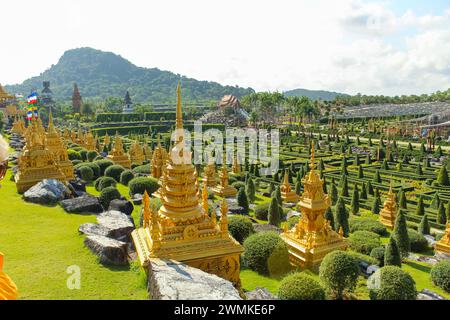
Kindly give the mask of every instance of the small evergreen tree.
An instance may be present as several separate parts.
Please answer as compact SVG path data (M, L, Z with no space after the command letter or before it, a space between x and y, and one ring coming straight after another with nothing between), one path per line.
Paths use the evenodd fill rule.
M403 209L406 209L407 207L407 201L405 193L402 189L399 193L399 197L398 195L399 201L398 200L399 204L399 207Z
M329 208L326 210L324 215L326 220L329 221L330 225L333 230L335 230L335 221L333 212L331 207L327 207Z
M392 265L395 266L401 267L401 258L400 251L397 244L396 240L391 236L389 241L386 247L384 257L384 266Z
M280 206L282 206L282 202L281 191L279 186L277 186L274 192L275 193L275 197L276 197Z
M281 211L281 209L277 198L275 192L272 198L268 210L268 223L277 227L280 225L281 215L280 209Z
M341 167L341 175L348 175L347 164L347 158L344 156L343 160L342 158Z
M363 166L362 168L361 164L359 167L358 165L358 179L360 179L364 178Z
M425 213L425 209L424 205L423 198L424 197L420 196L417 204L415 214L421 216L423 216Z
M255 201L256 195L255 185L252 178L249 177L246 184L245 190L247 194L249 200L252 204Z
M437 215L437 223L445 225L447 222L447 218L444 205L441 201L439 207Z
M368 199L366 185L364 182L362 185L360 196L360 199L366 200Z
M430 233L430 227L429 222L426 214L422 218L418 228L419 233L420 233L424 235L429 235Z
M369 182L368 180L367 185L367 190L368 194L373 196L374 195L374 191L373 187L370 180Z
M374 197L371 209L371 212L374 214L379 214L380 212L380 205L377 197Z
M336 209L335 229L339 232L342 227L344 237L348 237L349 233L349 232L348 211L347 211L343 197L339 197L339 198L336 205Z
M295 185L295 193L298 195L302 194L301 193L302 183L301 185L301 180L297 180L296 184Z
M268 192L270 195L275 191L275 187L273 182L271 182L269 186L269 188Z
M437 192L435 193L430 205L433 208L438 209L440 204L440 199L438 194Z
M408 255L411 250L410 241L408 233L406 219L404 215L400 209L397 214L397 215L393 232L393 236L398 246L400 253L400 255L404 258L408 256Z
M337 203L338 197L338 190L334 182L334 180L331 184L331 193L330 193L332 205L335 205Z
M351 210L352 214L357 215L359 212L359 193L357 188L355 186L355 190L354 188L353 193L351 203Z
M248 214L249 212L249 204L247 195L245 191L245 188L240 188L237 194L237 205L243 208L243 212L244 214Z
M378 183L378 184L382 183L381 177L378 169L377 169L374 175L373 180L374 183Z
M438 176L437 181L439 184L439 185L446 186L450 186L450 182L448 172L445 166L442 166L439 172Z
M340 196L348 197L349 196L348 185L347 177L348 176L344 175L342 181L342 186Z

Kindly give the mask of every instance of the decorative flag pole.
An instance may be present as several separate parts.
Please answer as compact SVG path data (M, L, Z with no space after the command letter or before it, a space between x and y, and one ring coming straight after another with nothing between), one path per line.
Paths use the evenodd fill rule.
M28 102L27 119L30 121L37 120L38 118L38 111L37 107L38 97L37 93L34 91L26 98L28 98Z

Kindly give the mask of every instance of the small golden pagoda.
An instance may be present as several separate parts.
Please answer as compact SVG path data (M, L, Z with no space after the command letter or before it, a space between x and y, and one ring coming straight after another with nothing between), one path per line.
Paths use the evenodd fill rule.
M95 151L96 149L96 142L91 130L88 130L84 137L83 147L89 151Z
M85 144L85 136L81 128L80 126L76 135L75 141L74 142L79 145L82 146Z
M53 154L58 165L61 170L65 176L67 180L71 180L75 179L74 172L73 164L68 157L67 148L61 137L54 127L53 120L52 112L50 110L49 117L49 123L45 139L45 145L48 150Z
M210 157L210 158L207 165L204 170L204 175L203 180L206 184L208 188L212 188L216 186L217 186L218 182L216 178L216 169L214 161L215 158L214 157Z
M0 83L0 105L4 105L7 102L16 98L10 94L4 90L4 89Z
M146 162L147 161L151 161L152 157L152 152L151 147L147 144L149 143L145 142L143 148L143 150Z
M227 208L226 201L222 202L220 223L216 224L215 218L209 217L207 209L207 203L199 204L199 197L198 177L192 161L192 154L185 146L182 120L180 94L180 89L178 85L176 136L177 145L173 148L166 163L161 182L160 197L162 204L158 212L152 206L144 205L144 212L149 221L143 224L149 226L133 231L132 236L140 262L144 267L148 264L150 258L173 259L210 273L215 274L232 282L236 287L240 287L240 255L243 251L243 247L228 233ZM149 202L144 200L144 204Z
M330 207L330 198L323 191L323 181L315 170L314 145L312 145L311 156L310 171L302 180L304 187L304 191L300 198L298 205L301 213L301 220L290 230L286 230L280 235L288 247L290 262L294 265L307 268L313 268L319 265L326 254L336 250L345 250L348 246L346 240L332 229L328 221L324 216L325 211Z
M124 152L123 144L120 136L117 132L116 135L113 148L109 154L108 154L107 158L111 160L116 164L123 166L125 168L131 168L131 162L128 154Z
M15 284L7 274L3 272L3 259L4 255L0 251L0 300L17 300L18 296L18 290L16 285Z
M20 117L16 116L15 119L15 120L11 129L11 133L15 133L22 136L25 133L26 129L24 120Z
M104 139L103 146L109 146L111 139L110 141L110 137L106 131L105 137L104 135Z
M166 150L162 147L160 141L160 137L158 136L157 146L154 151L153 154L151 164L151 176L157 179L159 179L162 175L163 167L167 159L167 154Z
M28 126L25 138L26 138L26 143L22 153L18 160L18 171L15 177L16 186L19 193L23 193L31 187L44 179L55 179L66 183L66 178L64 174L60 169L58 164L54 156L45 145L45 134L43 138L39 133L38 123L34 121Z
M135 141L131 146L129 152L131 163L134 164L142 165L142 164L145 160L145 156L143 150L138 141Z
M386 201L384 202L384 206L382 210L380 211L379 218L380 222L388 228L393 229L394 227L397 214L398 207L396 201L396 197L392 190L392 183L391 181L389 192L388 192Z
M232 169L232 173L235 174L240 174L241 172L241 166L238 162L237 156L237 152L236 152L233 157Z
M287 203L295 203L299 200L299 196L293 191L289 182L288 170L285 170L285 174L284 177L283 182L280 187L281 195L282 199Z
M217 195L224 198L237 196L236 195L237 193L237 189L232 186L229 185L229 180L227 168L226 164L224 164L221 169L219 173L220 184L219 184L212 188L212 191ZM207 186L208 181L205 180L204 182Z
M438 253L447 254L445 255L450 255L450 222L448 223L447 223L445 232L443 236L440 240L435 243L435 251Z
M63 134L62 134L65 141L67 144L70 140L71 142L71 136L70 132L68 128L66 128L63 130Z

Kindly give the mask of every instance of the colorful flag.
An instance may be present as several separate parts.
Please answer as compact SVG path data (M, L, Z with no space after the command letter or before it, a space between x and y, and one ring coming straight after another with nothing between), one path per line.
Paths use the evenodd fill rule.
M36 104L37 102L37 94L36 92L32 92L28 97L28 103L29 105Z

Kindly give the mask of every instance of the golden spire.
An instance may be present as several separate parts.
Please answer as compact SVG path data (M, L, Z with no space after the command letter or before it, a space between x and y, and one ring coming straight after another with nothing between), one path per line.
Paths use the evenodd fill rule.
M289 180L288 171L286 168L283 182L284 185L288 185L289 184Z
M227 217L228 211L228 205L226 199L223 199L223 200L220 207L221 216L220 221L220 227L222 234L223 237L228 236L228 215Z
M177 88L177 96L176 115L176 129L182 129L183 127L182 113L181 102L181 85L179 81Z
M149 227L150 213L149 201L150 202L149 196L147 192L147 190L144 191L143 200L143 227L145 228Z
M208 194L206 180L203 184L202 193L202 206L205 212L205 214L208 214L208 208L209 210L208 201Z
M312 141L311 150L311 161L310 166L311 172L314 171L315 167L315 147L313 142Z
M53 122L53 118L52 111L50 108L49 117L48 132L51 133L53 133L55 130Z

